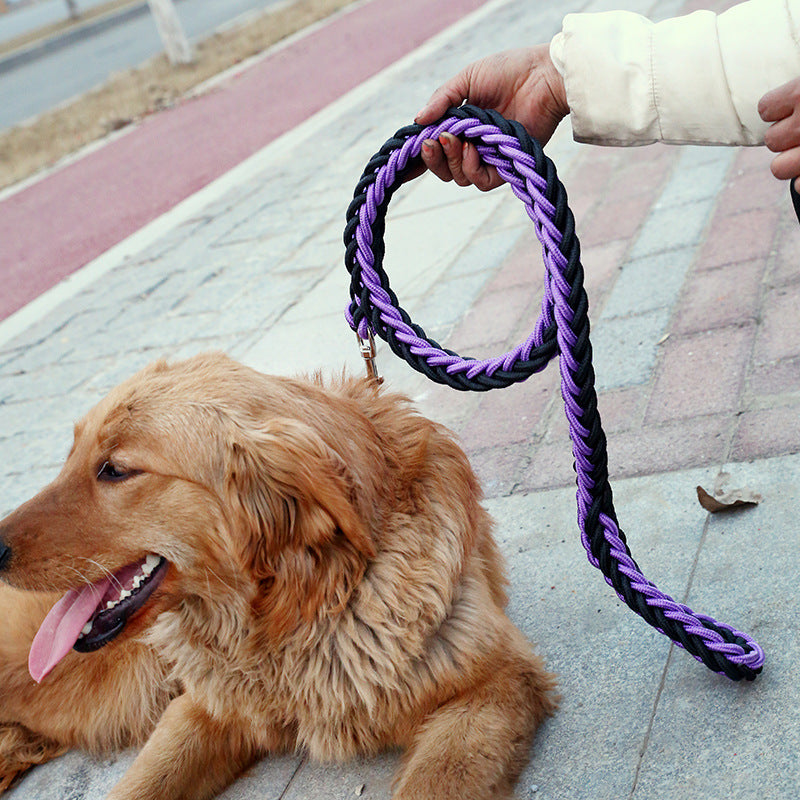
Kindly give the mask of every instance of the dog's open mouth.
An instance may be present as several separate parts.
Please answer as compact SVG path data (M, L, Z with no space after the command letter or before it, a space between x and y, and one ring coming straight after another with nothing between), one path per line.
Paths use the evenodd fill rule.
M130 617L143 606L164 577L169 563L157 555L149 554L146 558L125 567L93 584L71 590L52 607L35 636L29 654L29 671L35 681L40 682L72 648L80 652L91 652L105 645L119 634Z

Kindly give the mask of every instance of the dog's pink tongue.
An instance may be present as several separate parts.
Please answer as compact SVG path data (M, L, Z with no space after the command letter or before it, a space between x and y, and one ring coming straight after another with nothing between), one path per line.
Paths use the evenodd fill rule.
M75 643L84 626L92 616L111 583L111 578L106 578L80 590L71 590L53 606L34 637L29 654L29 671L32 677L38 684L70 650Z

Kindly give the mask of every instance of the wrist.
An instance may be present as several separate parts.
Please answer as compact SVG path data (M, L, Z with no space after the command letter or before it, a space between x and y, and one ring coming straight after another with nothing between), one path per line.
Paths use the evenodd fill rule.
M568 116L570 112L567 96L565 81L563 73L563 63L560 55L563 48L562 35L558 33L547 47L546 61L547 65L547 80L555 107L556 113L562 118Z

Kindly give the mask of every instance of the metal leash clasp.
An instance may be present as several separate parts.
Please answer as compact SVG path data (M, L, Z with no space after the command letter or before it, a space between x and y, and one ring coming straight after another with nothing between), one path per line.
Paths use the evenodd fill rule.
M359 346L360 355L364 358L367 376L368 380L378 385L383 384L383 379L378 372L376 360L376 347L373 332L368 328L366 339L362 338L356 330L356 336Z

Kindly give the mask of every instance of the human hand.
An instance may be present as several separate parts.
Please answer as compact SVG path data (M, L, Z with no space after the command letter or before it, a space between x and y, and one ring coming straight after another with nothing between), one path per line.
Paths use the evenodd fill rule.
M765 143L769 150L779 154L771 161L771 171L776 178L783 180L796 179L794 185L796 191L800 192L800 78L797 78L765 94L758 103L758 111L763 121L773 123L768 129L764 137Z
M570 113L563 79L549 56L549 43L533 47L501 52L472 63L435 91L415 121L423 125L433 123L451 107L466 101L481 108L496 110L507 118L519 121L532 136L544 144L550 139L561 120ZM445 132L438 141L428 140L422 145L422 159L426 167L444 181L452 180L462 186L473 184L482 191L493 189L503 182L494 168L482 163L474 145L461 143L455 136Z

